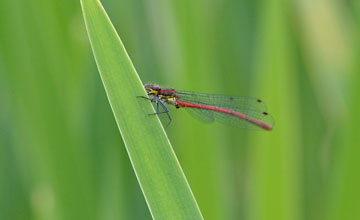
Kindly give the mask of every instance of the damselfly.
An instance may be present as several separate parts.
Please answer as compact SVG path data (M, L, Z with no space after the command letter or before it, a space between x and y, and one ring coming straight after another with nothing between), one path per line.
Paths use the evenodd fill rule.
M239 97L220 95L214 95L180 91L170 88L161 88L160 86L152 84L146 84L145 87L148 97L140 96L139 97L147 99L156 104L156 115L164 113L170 119L166 127L168 127L172 120L167 107L165 104L171 105L177 108L185 108L189 110L192 115L206 122L211 122L216 121L247 129L255 129L272 130L274 123L272 116L267 113L265 105L262 100L249 97ZM163 111L159 111L159 106L161 107Z

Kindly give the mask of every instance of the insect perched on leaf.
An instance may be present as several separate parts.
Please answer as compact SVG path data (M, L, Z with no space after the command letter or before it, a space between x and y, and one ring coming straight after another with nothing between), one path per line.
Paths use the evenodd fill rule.
M203 94L199 93L179 91L171 88L161 88L160 86L152 84L146 84L145 87L148 97L140 96L139 97L147 99L156 104L156 112L152 113L157 115L165 113L169 117L169 121L166 127L168 127L172 120L167 107L165 104L174 106L177 108L186 108L195 117L203 121L208 122L218 121L219 122L247 129L253 129L272 130L274 123L273 117L266 112L266 107L262 100L249 97L239 97L220 95ZM158 110L161 106L162 111Z

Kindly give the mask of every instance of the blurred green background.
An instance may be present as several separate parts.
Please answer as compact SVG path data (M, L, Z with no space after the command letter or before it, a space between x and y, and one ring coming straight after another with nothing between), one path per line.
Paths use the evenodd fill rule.
M277 121L273 132L256 132L238 129L218 124L204 124L192 118L186 111L171 109L174 120L167 132L205 219L285 219L360 219L360 57L360 1L356 0L295 0L291 1L279 0L196 0L169 1L159 0L102 0L103 4L119 34L143 82L152 82L182 90L259 97L266 101L269 111ZM134 173L113 116L93 58L83 21L79 1L19 0L12 1L0 0L0 219L152 219L149 212Z

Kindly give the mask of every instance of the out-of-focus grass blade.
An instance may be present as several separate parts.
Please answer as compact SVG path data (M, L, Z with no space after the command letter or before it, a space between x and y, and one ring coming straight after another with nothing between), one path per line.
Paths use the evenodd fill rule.
M328 181L328 186L326 189L326 214L325 219L333 220L350 219L360 219L360 188L359 190L360 181L358 168L360 167L360 163L359 159L360 155L359 141L360 143L359 130L360 116L358 111L360 107L360 102L358 95L360 92L360 65L357 61L352 68L353 72L352 82L349 87L349 104L346 120L340 124L338 134L340 140L334 151L333 161ZM357 37L356 48L354 56L355 60L360 60L360 31L355 36Z
M297 104L297 99L299 96L297 89L297 77L296 73L295 60L291 53L293 44L289 35L289 26L287 22L287 16L284 12L283 1L263 1L264 4L260 26L258 56L255 60L258 67L258 79L256 82L259 88L258 90L268 94L262 98L269 104L269 110L273 115L275 119L275 125L274 130L270 133L258 134L254 133L250 141L252 154L251 175L252 202L249 214L251 219L275 219L280 220L293 219L291 220L301 219L300 214L300 184L303 178L300 174L299 154L301 135L300 119Z
M149 117L148 114L154 111L150 103L145 100L136 98L136 96L146 95L143 86L121 41L100 2L96 0L81 0L83 14L92 48L100 74L112 109L135 172L144 195L154 219L202 219L202 216L185 177L163 129L157 117Z

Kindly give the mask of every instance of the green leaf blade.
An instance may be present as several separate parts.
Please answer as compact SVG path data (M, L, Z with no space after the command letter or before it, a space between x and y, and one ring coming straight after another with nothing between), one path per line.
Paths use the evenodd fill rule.
M132 165L152 215L154 219L203 219L201 213L182 170L169 141L162 127L158 117L149 117L148 113L155 112L152 106L149 102L136 98L136 96L146 95L140 79L121 41L100 2L95 0L81 0L82 8L85 22L92 48L102 81L117 123L129 155Z

